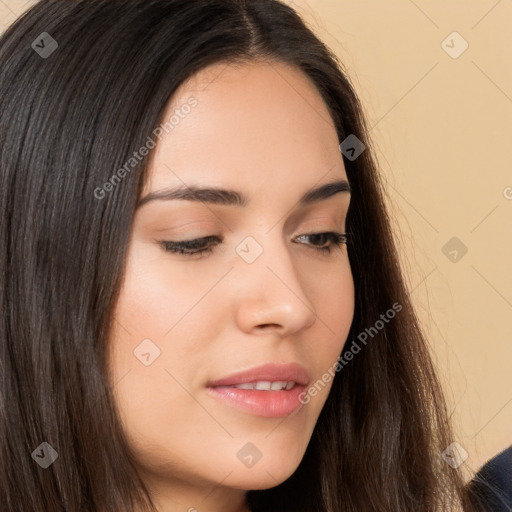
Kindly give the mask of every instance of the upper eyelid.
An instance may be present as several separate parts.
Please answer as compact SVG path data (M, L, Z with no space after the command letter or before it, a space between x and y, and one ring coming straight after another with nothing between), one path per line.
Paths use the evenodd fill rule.
M341 215L324 214L323 216L313 218L306 221L306 224L317 222L319 224L325 222L332 221L335 225L332 227L325 226L307 227L300 229L298 228L293 231L303 231L299 234L315 234L311 232L304 233L304 230L322 230L317 232L319 233L333 231L341 231L345 229L347 217L347 212L343 210ZM184 233L178 233L178 232L171 234L171 230L164 228L156 230L155 233L162 233L163 237L167 232L170 237L187 237L187 228L192 224L196 225L199 224L196 232L213 230L214 231L219 231L225 229L221 226L217 227L209 223L201 227L200 222L189 222L173 228L180 231L184 231ZM193 238L189 238L186 240L196 240L194 239L205 238L199 234ZM227 227L228 231L234 232L232 228ZM337 227L338 224L344 227ZM221 223L225 226L224 222Z
M298 231L296 235L293 236L293 238L303 235L325 234L326 233L336 232L344 234L346 228L331 227L327 227L312 227L304 228ZM212 233L217 232L216 234L200 235L195 236L187 238L179 238L182 237L186 237L186 234L179 234L169 235L169 237L174 238L179 242L191 242L205 239L209 239L218 238L224 241L227 235L223 235L218 231L222 231L213 229Z
M309 222L318 218L334 218L334 222L346 219L350 208L351 198L350 194L348 195L349 203L347 206L344 200L347 196L344 194L340 195L335 195L323 200L318 203L308 206L299 212L293 212L283 224L288 225L292 223L297 225L303 221L299 220L306 217L318 208L321 209L321 213L322 217L316 217L305 222ZM202 220L207 223L211 223L211 219L210 215L212 215L224 225L223 215L227 215L229 219L233 218L230 216L235 215L235 219L239 218L240 213L233 210L229 210L214 212L211 207L219 205L203 205L209 211L199 210L190 210L195 213L189 215L198 215L198 221L178 225L174 229L180 229L185 228L191 224L200 224ZM201 203L194 203L185 207L193 207L201 207ZM327 204L334 199L337 199L333 206L327 206ZM166 227L157 231L166 231ZM331 208L335 208L334 212Z

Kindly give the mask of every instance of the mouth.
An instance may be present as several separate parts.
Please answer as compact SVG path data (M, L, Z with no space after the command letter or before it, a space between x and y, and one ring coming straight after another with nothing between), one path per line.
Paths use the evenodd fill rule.
M299 398L304 391L310 379L308 374L304 367L296 363L282 364L271 363L251 368L216 381L208 383L207 391L210 396L221 401L225 405L253 415L270 418L276 418L290 415L302 407L302 403Z
M218 388L233 388L251 390L269 391L273 391L290 390L296 385L296 381L258 381L256 382L250 382L232 385L230 386L215 386Z

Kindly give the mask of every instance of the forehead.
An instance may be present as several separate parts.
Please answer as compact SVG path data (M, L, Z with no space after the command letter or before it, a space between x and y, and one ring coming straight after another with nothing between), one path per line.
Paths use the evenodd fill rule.
M241 64L220 63L207 67L182 84L173 96L164 113L163 122L168 124L156 146L149 171L145 192L176 184L207 181L211 184L226 185L234 180L249 190L262 184L286 185L292 176L298 187L306 187L325 177L346 178L336 130L326 105L312 81L298 69L284 63L256 61Z

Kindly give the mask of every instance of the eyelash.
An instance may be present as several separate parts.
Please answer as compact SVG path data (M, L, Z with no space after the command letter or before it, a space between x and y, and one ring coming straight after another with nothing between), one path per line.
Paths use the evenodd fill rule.
M188 256L199 255L210 253L214 250L211 245L200 249L194 250L195 247L201 246L209 242L215 242L222 243L222 237L212 236L206 237L192 240L179 242L165 241L161 241L160 244L166 252L169 252L175 254L184 254ZM325 255L330 255L333 248L340 248L344 244L348 244L350 241L349 233L325 232L323 233L314 233L301 235L296 238L322 236L327 236L332 244L326 247L317 247L313 246L315 249Z

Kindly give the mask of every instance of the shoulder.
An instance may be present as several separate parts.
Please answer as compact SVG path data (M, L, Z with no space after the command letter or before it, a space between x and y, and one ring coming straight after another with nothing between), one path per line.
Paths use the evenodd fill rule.
M484 507L485 512L510 512L512 509L512 446L510 446L484 464L469 483L468 488L472 501Z

